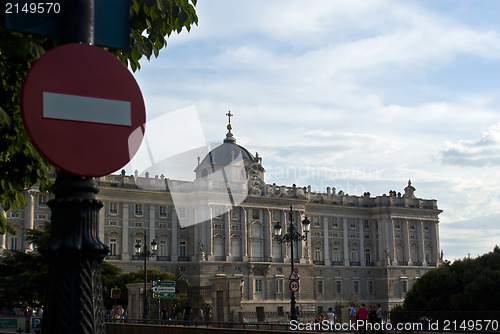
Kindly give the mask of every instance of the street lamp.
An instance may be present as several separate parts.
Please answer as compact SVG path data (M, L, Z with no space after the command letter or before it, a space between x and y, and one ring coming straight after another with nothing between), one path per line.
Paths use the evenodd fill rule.
M154 257L157 249L157 243L154 239L151 243L151 251L148 249L146 237L146 232L144 235L144 248L138 239L135 245L136 251L136 256L144 258L144 297L143 320L149 319L149 306L148 302L147 283L147 261L150 257Z
M293 273L295 269L294 266L294 261L293 242L306 241L310 226L310 222L306 216L302 222L303 230L304 234L299 233L293 222L294 222L292 207L290 205L289 220L289 225L287 229L287 233L282 234L282 227L279 221L275 223L274 230L274 234L278 244L286 243L290 243L291 249L291 272ZM291 305L290 320L297 320L296 304L295 297L295 292L291 290Z

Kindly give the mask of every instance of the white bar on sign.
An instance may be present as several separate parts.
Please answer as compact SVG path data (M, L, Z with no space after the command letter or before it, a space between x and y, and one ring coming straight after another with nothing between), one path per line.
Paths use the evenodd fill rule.
M43 117L57 119L99 123L130 126L131 124L131 110L130 101L125 101L97 98L82 96L47 92L43 92Z

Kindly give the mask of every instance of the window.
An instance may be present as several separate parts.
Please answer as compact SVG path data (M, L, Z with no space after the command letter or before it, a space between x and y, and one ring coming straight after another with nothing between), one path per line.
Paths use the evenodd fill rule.
M117 226L118 224L119 223L115 220L109 220L108 224L110 225L108 226Z
M313 217L313 223L315 227L319 227L320 226L319 222L319 218L317 217Z
M341 294L341 281L336 281L335 284L335 290L336 294Z
M259 220L260 218L260 210L258 209L252 209L252 219L255 220Z
M370 229L370 224L369 220L365 220L364 223L364 228L366 229Z
M408 289L407 285L407 281L402 281L402 293L407 293L407 289Z
M224 266L218 266L217 271L220 272L224 272Z
M11 236L10 241L10 250L17 250L18 248L18 238L14 236Z
M262 287L263 282L262 279L256 279L255 282L255 292L262 292L263 290L263 285Z
M424 223L424 228L423 228L425 232L429 232L429 225L426 221L426 223Z
M367 273L367 274L369 277L373 276L373 271L369 270Z
M9 211L8 213L8 217L11 218L20 218L20 216L21 216L19 212L13 212Z
M395 226L395 230L400 230L401 229L401 225L398 223L396 223Z
M214 256L219 257L223 257L224 255L224 239L222 236L218 235L219 236L214 237L213 241L214 245Z
M412 222L412 224L410 224L410 231L415 231L415 226Z
M186 218L186 208L182 207L180 209L179 207L178 217L181 218Z
M185 241L180 241L179 244L179 257L186 257L187 255L187 246Z
M237 273L241 272L241 267L237 266L238 267L234 267L234 271Z
M321 249L317 248L314 251L314 261L322 261L322 256Z
M37 217L37 219L44 220L48 219L47 218L47 215L43 214L38 214Z
M372 281L368 281L368 293L370 294L374 294L374 282Z
M340 255L339 248L335 247L334 249L333 247L333 251L332 255L333 261L337 262L340 261Z
M138 228L142 228L143 227L143 223L141 222L134 222L134 227Z
M135 204L135 215L138 216L142 216L143 214L143 208L142 204Z
M239 238L232 238L231 241L231 255L236 257L240 257L241 255L241 239Z
M354 281L353 284L353 293L358 294L359 294L359 281Z
M118 243L116 238L110 238L109 241L109 255L112 256L116 256L117 254L117 243Z
M158 248L158 256L167 256L167 241L165 240L160 240Z
M167 216L167 207L165 206L160 205L159 208L159 216L162 218L166 218Z
M283 316L284 314L284 310L283 306L278 306L277 310L278 314L278 316Z
M357 251L356 249L352 249L351 252L351 262L357 262L358 258L357 257Z
M46 206L47 204L47 195L43 194L39 194L38 197L38 205L41 206Z
M323 294L323 281L321 280L320 279L317 283L317 293L319 294Z
M332 218L332 224L333 228L338 228L338 223L337 218Z
M222 223L214 223L213 226L214 229L224 229L224 224Z
M350 219L350 228L352 229L356 229L356 224L354 219Z
M276 268L276 269L278 273L282 273L283 272L281 267L280 267Z
M237 231L241 230L240 225L231 225L231 230L236 230Z
M365 253L365 257L366 263L370 263L372 262L371 255L371 250L367 249Z
M284 279L282 278L277 278L276 281L276 293L278 294L282 294L284 290Z
M117 203L115 202L110 202L109 205L109 213L112 215L116 215L118 213L117 208Z

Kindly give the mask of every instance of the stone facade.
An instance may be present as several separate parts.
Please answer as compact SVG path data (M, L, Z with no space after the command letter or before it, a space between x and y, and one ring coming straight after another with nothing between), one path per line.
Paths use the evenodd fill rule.
M145 232L150 243L154 238L158 244L157 255L148 262L148 267L171 272L179 270L191 284L200 286L207 301L212 302L211 281L217 277L240 277L242 281L241 308L243 312L275 312L279 314L289 311L290 245L278 243L273 235L275 222L280 220L284 228L288 223L290 206L297 225L307 216L311 223L310 232L306 241L296 244L294 251L296 267L300 277L300 290L296 294L298 310L307 311L325 310L339 301L354 297L369 304L379 303L388 308L402 301L406 292L421 275L440 264L439 228L437 200L416 198L410 181L402 194L394 191L373 198L368 192L361 196L352 196L331 188L322 193L313 192L310 187L282 186L265 184L262 158L253 155L237 144L229 130L223 144L198 161L193 182L169 180L163 176L113 175L102 177L98 180L100 191L97 197L104 205L99 214L99 237L111 248L107 260L127 271L140 270L144 264L135 254L134 243L143 241ZM24 232L50 219L50 211L46 204L52 195L30 190L24 193L28 205L17 212L3 212L16 231L16 235L0 235L0 249L31 250L24 237ZM217 173L224 176L222 180L215 177Z

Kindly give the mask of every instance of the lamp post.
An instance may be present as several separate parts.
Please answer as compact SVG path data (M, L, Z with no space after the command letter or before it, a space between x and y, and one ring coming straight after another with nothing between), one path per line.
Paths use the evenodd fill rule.
M148 248L147 244L146 233L144 235L144 248L139 241L139 239L135 245L136 251L136 256L144 258L144 295L143 320L149 319L149 306L148 302L147 283L147 261L150 257L154 257L157 249L157 243L154 239L151 243L151 252Z
M291 249L291 272L293 273L295 269L294 266L294 259L293 244L295 240L295 242L306 241L310 226L310 222L306 216L302 222L303 230L304 234L299 233L299 230L295 227L294 222L292 206L290 206L289 219L289 224L287 228L287 232L284 234L282 234L282 229L281 222L276 222L274 229L274 234L278 244L282 244L284 241L286 244L290 243ZM295 293L294 291L291 291L291 299L290 303L291 305L290 320L297 320Z

